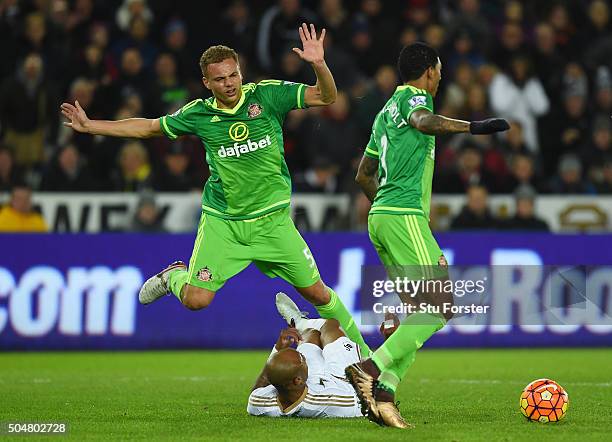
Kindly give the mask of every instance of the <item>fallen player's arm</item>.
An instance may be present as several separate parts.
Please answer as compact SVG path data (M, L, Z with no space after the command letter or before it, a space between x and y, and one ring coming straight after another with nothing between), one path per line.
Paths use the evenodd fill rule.
M359 165L355 180L361 188L370 201L373 202L379 185L377 177L377 173L379 164L378 160L368 156L364 155Z
M270 383L266 375L266 367L264 366L253 387L251 391L252 392L259 388L262 388L267 386L271 384Z
M266 362L251 391L270 385L270 383L266 375L266 369L270 360L274 355L274 354L283 349L288 348L294 345L297 345L301 338L299 332L293 326L282 330L276 343Z
M475 135L482 134L491 134L497 132L504 131L509 129L509 125L506 120L498 118L493 118L485 120L471 122L449 118L439 115L434 114L428 110L424 109L418 109L411 114L410 119L410 124L415 128L421 132L428 135L440 135L458 133L470 133Z
M66 126L70 127L78 132L97 135L132 138L148 138L162 135L161 125L159 119L132 118L114 121L106 120L90 120L77 100L74 105L70 103L62 103L61 108L62 114L71 121L62 123Z

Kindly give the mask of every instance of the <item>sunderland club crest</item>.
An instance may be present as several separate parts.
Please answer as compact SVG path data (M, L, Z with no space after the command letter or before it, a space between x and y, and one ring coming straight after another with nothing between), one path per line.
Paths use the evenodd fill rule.
M446 259L444 255L441 255L438 260L438 264L441 268L446 269L448 268L448 264Z
M202 280L200 281L207 282L212 281L213 277L212 273L211 272L208 268L209 267L204 267L197 272L197 279Z
M260 115L261 114L263 109L260 104L256 103L253 103L248 106L248 111L247 111L249 119L250 118L254 118Z

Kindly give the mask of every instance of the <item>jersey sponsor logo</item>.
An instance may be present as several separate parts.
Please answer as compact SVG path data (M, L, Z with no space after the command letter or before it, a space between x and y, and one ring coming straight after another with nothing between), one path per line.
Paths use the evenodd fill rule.
M249 130L247 125L243 122L236 122L230 126L228 133L231 139L238 142L243 141L247 139L249 135Z
M408 101L409 105L413 108L418 106L422 106L426 105L426 97L421 95L417 95L419 96L414 96L409 99Z
M219 117L219 116L216 115L211 118L210 122L218 122L222 120Z
M211 271L210 271L208 267L204 267L197 272L196 276L198 280L205 282L209 282L213 280L213 276Z
M249 118L254 118L258 116L262 113L263 109L261 105L257 103L253 103L248 106L247 113Z
M271 139L269 135L265 135L267 136L257 141L252 141L248 139L245 144L240 144L236 141L233 146L227 148L222 146L218 149L217 153L220 158L233 157L239 158L242 154L253 152L267 147L272 145Z

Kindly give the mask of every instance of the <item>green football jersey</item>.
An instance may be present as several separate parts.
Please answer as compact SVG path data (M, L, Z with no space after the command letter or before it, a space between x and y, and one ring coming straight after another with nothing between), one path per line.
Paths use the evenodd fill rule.
M307 85L275 80L265 80L256 84L250 83L242 86L242 97L233 109L218 108L215 97L193 100L173 114L160 117L161 130L172 140L182 135L193 134L200 138L206 150L206 160L209 166L211 175L205 185L202 197L202 210L211 215L233 220L253 219L290 205L291 180L284 156L282 125L286 114L291 110L305 107L304 98Z
M408 85L403 85L398 88L375 118L370 139L364 153L368 156L379 160L379 187L370 213L422 214L429 217L435 150L435 137L422 133L409 124L411 114L418 109L427 109L433 113L433 98L427 91Z

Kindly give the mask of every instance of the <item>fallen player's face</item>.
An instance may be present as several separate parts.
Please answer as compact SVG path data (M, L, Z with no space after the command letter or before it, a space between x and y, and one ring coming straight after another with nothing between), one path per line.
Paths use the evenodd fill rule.
M242 78L239 65L234 59L228 58L218 63L214 63L207 66L207 75L204 79L204 83L207 88L211 90L216 99L226 105L231 105L236 103L240 98L241 94Z

